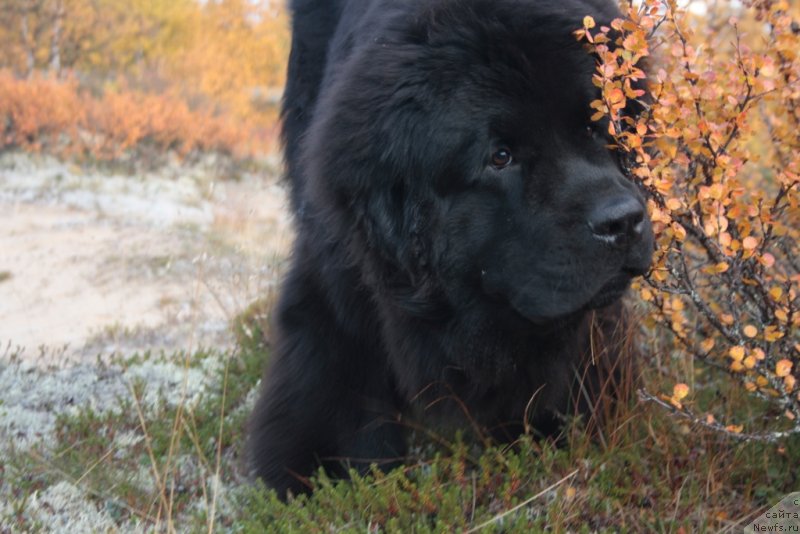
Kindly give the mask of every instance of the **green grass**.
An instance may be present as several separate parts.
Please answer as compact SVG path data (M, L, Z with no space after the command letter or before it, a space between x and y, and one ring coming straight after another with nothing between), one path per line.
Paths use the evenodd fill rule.
M769 507L798 486L796 467L800 461L800 439L785 443L786 454L779 453L776 446L737 443L702 432L687 434L660 413L639 413L640 420L628 426L626 437L613 448L605 450L584 438L563 447L522 439L513 450L490 449L473 459L462 445L403 470L335 483L321 476L312 498L302 497L284 505L267 492L254 488L241 492L239 512L229 522L240 526L244 532L260 532L271 525L281 532L364 532L376 528L389 532L463 532L477 527L482 532L536 532L547 526L553 531L626 532L714 532L739 523L741 529L749 522L748 515ZM520 510L502 515L522 503Z
M160 402L149 408L142 401L147 384L137 384L116 410L99 412L86 407L58 419L55 445L16 452L0 460L0 473L14 490L7 498L19 530L37 530L22 512L34 493L65 479L83 488L94 502L121 523L133 519L165 530L204 531L328 533L333 532L584 532L716 532L727 529L740 531L753 517L800 487L800 437L775 444L742 443L706 430L689 428L656 407L632 403L623 408L603 444L585 434L579 420L569 424L563 446L523 438L513 446L484 449L459 438L448 444L420 443L423 453L403 469L340 481L317 475L314 494L281 503L272 492L248 480L241 463L248 403L270 349L264 334L269 303L257 303L233 325L241 348L231 354L207 352L161 356L189 367L211 369L214 384L195 405ZM766 416L749 396L736 394L721 385L702 394L728 395L731 416L742 422ZM654 372L644 379L652 392L669 390ZM144 355L120 363L131 367L154 356ZM217 497L210 480L217 475L224 489ZM206 366L210 359L218 359L223 365Z

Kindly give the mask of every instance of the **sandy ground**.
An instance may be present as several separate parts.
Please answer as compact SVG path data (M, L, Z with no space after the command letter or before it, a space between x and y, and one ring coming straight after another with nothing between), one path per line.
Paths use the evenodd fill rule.
M254 300L270 295L277 285L292 236L285 195L276 170L235 180L216 180L206 164L188 168L177 165L146 176L120 176L95 171L89 172L48 159L15 154L0 155L0 532L15 532L21 515L41 532L125 532L142 530L135 525L118 525L78 481L63 480L31 495L20 496L3 481L3 452L49 454L58 415L90 408L98 413L119 410L120 399L129 398L132 383L146 383L144 410L164 399L171 403L198 400L212 383L221 360L209 357L205 368L189 368L171 355L202 348L223 349L216 354L230 354L233 343L229 321ZM166 356L121 366L111 355L123 357L147 351Z
M0 159L0 346L20 347L23 358L50 364L54 352L69 360L93 359L99 354L123 351L186 349L227 344L229 319L275 285L291 236L284 190L275 175L249 176L236 181L214 181L202 168L170 169L146 177L113 176L83 171L51 160L7 155Z

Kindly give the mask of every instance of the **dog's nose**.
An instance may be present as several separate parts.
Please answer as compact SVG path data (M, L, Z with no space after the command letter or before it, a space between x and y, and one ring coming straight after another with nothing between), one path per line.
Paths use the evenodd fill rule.
M619 246L624 246L641 237L645 226L645 211L641 203L632 195L619 196L600 202L590 213L588 223L595 238L608 244Z

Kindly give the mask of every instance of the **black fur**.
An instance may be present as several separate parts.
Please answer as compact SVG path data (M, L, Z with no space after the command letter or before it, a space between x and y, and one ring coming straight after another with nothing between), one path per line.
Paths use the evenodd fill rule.
M298 233L291 266L277 307L273 356L251 422L249 452L256 475L280 492L305 490L304 479L320 465L337 474L347 465L363 468L374 462L389 466L404 459L407 422L422 419L424 425L469 425L498 439L513 439L527 423L542 433L553 432L557 415L568 410L576 371L596 386L596 372L584 363L590 347L589 317L596 313L600 330L611 336L619 320L618 300L632 278L648 269L653 239L646 216L630 234L610 226L599 232L591 220L606 219L621 205L643 207L642 197L622 173L601 128L589 129L590 101L598 96L591 82L594 60L571 35L588 13L604 24L619 15L612 3L601 0L293 0L294 30L284 108L284 142ZM506 147L514 157L508 166L493 164L493 154ZM602 357L614 360L619 346L609 342Z

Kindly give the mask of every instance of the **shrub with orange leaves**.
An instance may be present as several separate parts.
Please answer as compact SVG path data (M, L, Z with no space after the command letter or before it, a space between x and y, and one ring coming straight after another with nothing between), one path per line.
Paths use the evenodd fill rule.
M72 78L57 81L49 77L35 76L24 81L16 78L10 72L0 70L0 147L18 147L28 150L37 151L41 150L54 151L64 150L76 134L78 125L83 122L85 110L76 90L77 84Z
M73 78L59 79L48 77L17 78L7 71L0 71L0 149L18 148L29 151L43 151L60 156L87 157L104 161L174 153L183 158L205 153L218 153L237 159L244 159L273 150L276 140L275 128L265 128L263 124L227 114L216 114L202 108L192 109L185 98L176 93L151 94L127 89L106 91L99 97L81 89Z
M670 396L640 392L643 399L654 401L700 425L748 439L774 440L800 431L800 388L796 386L800 361L800 195L800 7L785 0L752 0L741 6L709 4L709 13L699 18L679 9L675 0L648 0L627 3L626 17L599 29L589 17L575 34L599 58L594 80L602 96L592 104L595 121L603 121L624 168L645 188L658 244L653 270L636 289L652 311L650 321L674 341L673 353L684 354L708 368L721 371L725 378L766 401L775 417L745 426L720 421L710 412L721 407L686 403L689 388L680 383ZM642 66L650 66L648 80ZM634 106L640 114L628 112Z
M87 101L87 123L85 128L92 133L87 142L87 149L96 159L107 160L117 159L138 148L151 148L158 152L172 151L182 157L195 153L213 152L242 157L248 155L241 150L248 130L245 124L235 123L234 119L213 115L207 112L191 110L185 101L177 95L166 94L156 95L132 91L108 91L99 99Z

